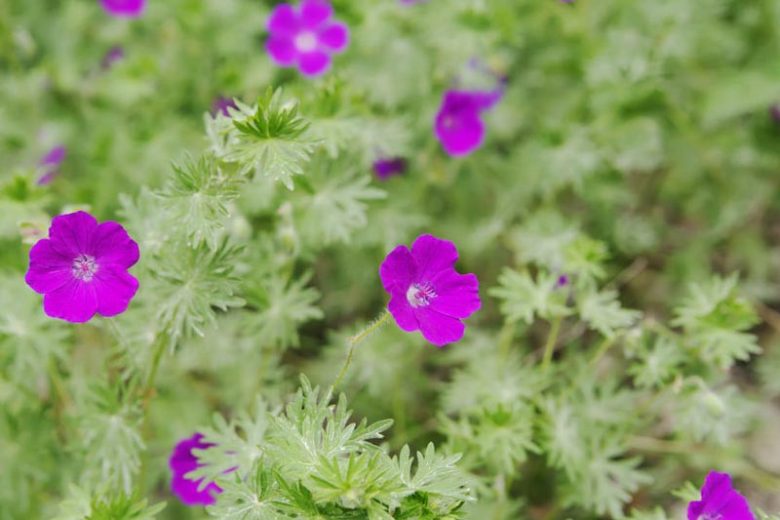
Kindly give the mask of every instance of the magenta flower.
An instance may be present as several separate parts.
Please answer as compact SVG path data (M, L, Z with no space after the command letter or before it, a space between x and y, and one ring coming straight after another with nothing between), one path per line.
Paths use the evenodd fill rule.
M112 65L121 60L125 58L125 52L122 46L113 46L106 52L101 61L101 68L104 70L110 69Z
M105 11L112 16L119 17L134 18L142 15L146 6L146 0L101 0L101 3Z
M201 441L203 436L199 433L195 433L192 437L181 440L174 448L169 461L169 467L172 473L171 491L185 504L189 506L204 506L214 504L216 500L216 496L223 491L216 483L210 482L200 490L203 479L193 480L185 477L188 473L197 469L200 465L197 458L192 451L196 449L203 450L215 445Z
M701 500L689 502L687 514L688 520L756 520L746 499L733 488L730 475L711 471L707 476L701 491Z
M67 149L63 146L56 146L47 152L47 153L39 162L39 166L42 171L42 175L37 179L36 184L40 186L50 184L59 173L59 167L64 160L67 154Z
M380 278L385 289L391 296L388 309L401 329L408 332L420 330L425 339L437 346L442 346L459 340L464 336L465 326L461 320L467 318L481 307L478 278L473 274L460 274L453 269L459 253L453 243L430 235L422 235L416 239L410 250L401 244L388 254L379 269Z
M123 313L138 290L138 280L126 271L139 260L139 247L118 222L109 221L99 224L94 217L83 211L58 216L53 219L49 231L49 238L39 240L31 249L29 255L29 268L25 277L27 284L35 291L44 295L43 302L44 311L48 316L76 323L89 321L96 313L108 317Z
M348 44L349 36L348 27L343 23L332 20L333 10L330 4L324 0L303 0L297 8L289 4L279 4L273 10L267 24L270 35L265 47L273 60L278 65L284 67L296 66L305 76L312 77L320 75L327 71L331 64L331 55L345 51Z
M227 117L230 117L229 108L238 109L238 108L235 102L232 98L228 98L220 95L212 101L211 112L212 117L216 117L217 114L220 113Z
M775 104L771 106L770 107L769 111L770 117L775 123L780 124L780 104Z
M482 145L485 133L485 126L481 119L481 113L493 107L502 97L504 91L500 89L495 91L472 91L450 90L445 93L442 104L435 118L435 134L447 153L452 156L464 156L474 151Z
M407 167L407 163L406 159L398 157L400 158L378 159L373 163L373 169L377 177L381 180L386 180L391 177L403 173Z

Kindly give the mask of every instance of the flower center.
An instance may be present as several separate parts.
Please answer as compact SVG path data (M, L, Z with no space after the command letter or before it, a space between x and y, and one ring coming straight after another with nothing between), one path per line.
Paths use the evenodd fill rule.
M72 265L72 273L75 278L87 282L92 280L99 267L92 255L81 254L75 258Z
M304 31L296 36L294 42L297 49L301 52L310 52L316 49L317 45L317 37L313 32L309 31Z
M437 296L431 284L426 282L422 284L414 284L410 285L407 291L406 296L409 303L413 308L423 307L429 305L432 300Z

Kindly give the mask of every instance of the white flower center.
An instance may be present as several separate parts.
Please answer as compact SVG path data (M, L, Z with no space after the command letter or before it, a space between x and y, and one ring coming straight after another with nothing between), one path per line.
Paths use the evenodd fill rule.
M316 34L310 31L304 31L299 34L295 37L294 44L298 51L303 52L310 52L316 49L317 45L317 39Z
M407 300L413 308L423 307L429 305L431 301L437 296L432 286L427 282L423 284L413 284L409 286L406 294Z
M99 267L92 255L81 254L75 258L72 265L72 273L75 278L87 282L92 280Z

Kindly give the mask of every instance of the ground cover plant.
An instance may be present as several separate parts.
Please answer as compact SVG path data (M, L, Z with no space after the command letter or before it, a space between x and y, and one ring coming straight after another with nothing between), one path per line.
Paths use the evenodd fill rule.
M780 519L780 341L780 0L689 0L300 0L4 0L0 13L0 520L293 519L764 519Z

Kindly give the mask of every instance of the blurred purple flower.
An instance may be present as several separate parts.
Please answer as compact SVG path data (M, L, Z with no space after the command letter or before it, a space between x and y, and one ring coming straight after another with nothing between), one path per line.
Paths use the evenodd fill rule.
M467 318L480 308L479 283L475 274L459 274L453 267L459 255L454 243L429 235L422 235L415 240L410 251L405 245L400 245L388 254L378 270L385 290L392 296L387 308L401 329L408 332L420 330L424 338L436 346L442 346L462 339L466 326L461 320Z
M146 6L146 0L101 0L101 3L105 11L109 14L116 17L121 17L134 18L142 15Z
M169 467L172 473L171 491L187 506L204 506L214 504L216 500L216 496L223 491L217 484L210 482L200 489L203 479L193 480L186 477L187 473L196 470L200 465L197 458L193 453L194 449L202 450L214 446L214 444L203 442L201 433L195 433L192 437L183 439L176 444L169 460Z
M445 94L440 108L435 119L435 134L446 152L452 156L465 156L479 148L483 142L485 133L485 127L481 117L481 113L493 107L501 98L503 94L503 87L492 91L476 91L448 90Z
M344 23L332 20L333 10L330 4L324 0L303 0L297 8L289 4L279 4L273 10L266 24L270 34L266 48L273 62L282 67L297 67L304 76L313 77L324 73L331 67L331 54L343 52L347 47L349 40L349 29Z
M377 177L381 180L386 180L391 177L403 173L407 167L407 162L405 158L397 157L395 158L387 158L377 159L373 164L373 169Z
M225 117L230 117L229 108L238 109L238 108L235 102L232 98L225 97L220 95L212 101L211 112L212 117L216 117L218 113L222 113Z
M121 60L125 57L125 53L123 47L119 46L113 46L106 52L101 61L101 68L105 70L109 69L112 65Z
M556 285L557 288L563 287L569 284L570 280L569 281L569 276L565 274L562 274L557 278Z
M60 145L53 148L44 155L39 162L39 166L42 170L42 173L39 177L36 182L37 185L41 186L50 184L59 173L59 167L64 160L67 154L67 149L63 146Z
M688 520L756 520L746 499L732 487L731 478L729 474L711 471L707 476L701 491L701 500L689 502L687 513Z
M99 224L93 216L82 211L54 217L49 230L49 238L39 240L29 252L29 267L25 277L26 283L35 291L44 295L43 302L44 311L48 316L76 323L89 321L96 313L108 317L123 313L138 290L138 280L127 272L139 259L139 247L118 222L109 221Z
M775 123L780 124L780 103L779 103L771 106L770 105L769 113L771 118Z

